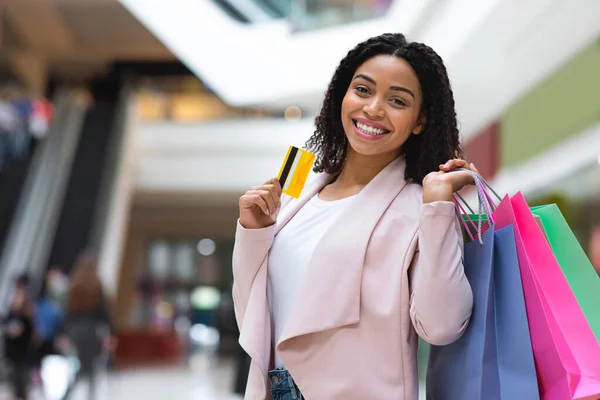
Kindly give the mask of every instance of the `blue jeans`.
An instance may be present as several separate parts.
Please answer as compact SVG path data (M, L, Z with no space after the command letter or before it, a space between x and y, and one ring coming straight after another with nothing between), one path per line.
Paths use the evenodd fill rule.
M271 385L271 393L274 400L302 400L303 397L288 371L282 367L268 372L268 374Z

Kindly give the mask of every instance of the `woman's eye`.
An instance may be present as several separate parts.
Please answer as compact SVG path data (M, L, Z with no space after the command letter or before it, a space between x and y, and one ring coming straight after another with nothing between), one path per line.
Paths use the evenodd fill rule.
M356 91L360 93L367 94L369 93L368 89L364 87L360 86L359 86L355 88Z
M399 99L392 99L391 102L397 105L404 106L406 106L406 104L403 100Z

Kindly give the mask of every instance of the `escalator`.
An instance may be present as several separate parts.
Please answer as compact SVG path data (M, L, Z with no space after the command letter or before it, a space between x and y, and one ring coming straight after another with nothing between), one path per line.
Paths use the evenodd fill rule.
M118 103L120 87L120 81L115 76L96 81L91 87L95 102L88 110L85 117L71 173L61 211L59 221L49 258L48 266L58 266L68 273L81 251L88 250L92 238L96 212L101 194L103 173L107 165L109 157L111 139L115 132L113 126L118 113Z
M2 241L0 256L0 313L7 308L12 281L15 276L24 272L30 275L32 288L39 283L45 264L47 238L53 235L58 206L62 203L64 184L70 172L72 157L81 129L85 108L74 90L60 89L54 98L55 107L53 120L46 137L35 145L34 151L29 151L30 157L14 161L0 175L0 218Z
M116 158L120 151L118 138L122 137L124 118L123 105L127 103L127 97L122 95L122 83L121 74L111 73L106 77L97 79L90 83L85 92L77 89L61 89L57 96L55 117L48 136L38 145L33 158L13 165L0 175L0 225L3 243L0 253L0 311L6 307L13 277L26 271L32 279L33 290L40 289L44 272L50 265L59 265L65 272L69 272L77 256L90 246L98 247L101 241L97 238L103 234L104 207L112 189L110 181ZM94 99L90 106L83 94L91 94Z
M0 254L4 246L5 242L14 216L16 212L17 207L26 178L31 162L31 154L22 159L13 161L0 170Z

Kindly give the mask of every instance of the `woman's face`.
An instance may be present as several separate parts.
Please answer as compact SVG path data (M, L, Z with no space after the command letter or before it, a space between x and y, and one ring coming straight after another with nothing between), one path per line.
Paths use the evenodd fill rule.
M411 134L419 134L423 129L424 122L420 116L422 101L422 93L419 81L411 66L405 60L389 55L380 55L372 58L363 63L356 71L344 98L342 102L342 124L350 146L348 150L367 156L389 156L391 160L397 157L400 149Z

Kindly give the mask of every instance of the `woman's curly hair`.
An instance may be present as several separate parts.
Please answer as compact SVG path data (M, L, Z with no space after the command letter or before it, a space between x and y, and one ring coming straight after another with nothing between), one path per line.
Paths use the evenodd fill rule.
M345 160L348 142L342 126L341 113L342 101L356 71L364 62L378 55L391 55L401 58L411 65L421 85L423 96L421 115L426 121L423 131L418 135L411 135L402 147L401 153L406 159L405 179L420 184L428 173L438 170L440 165L453 158L462 157L453 94L445 66L440 56L428 46L416 42L408 43L403 34L384 34L370 39L359 44L346 55L335 72L326 92L322 108L315 120L316 130L306 144L306 148L317 155L314 172L338 173L342 168Z

